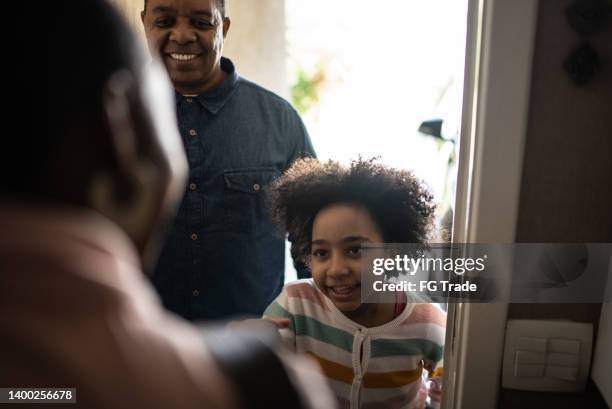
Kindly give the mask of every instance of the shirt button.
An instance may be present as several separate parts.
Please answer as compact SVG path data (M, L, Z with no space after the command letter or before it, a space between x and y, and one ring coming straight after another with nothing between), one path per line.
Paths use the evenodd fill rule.
M255 183L252 187L254 191L259 191L261 187L259 184Z
M193 102L193 98L189 97L185 99L187 100L186 101L189 103Z
M197 131L194 129L192 128L188 130L189 134L189 135L193 136L197 135Z
M193 191L195 191L197 187L198 186L194 183L190 183L189 185L189 189Z
M199 291L196 289L195 288L192 292L192 295L195 297L199 296Z
M190 236L193 241L197 240L198 239L198 235L196 233L192 233L191 236Z

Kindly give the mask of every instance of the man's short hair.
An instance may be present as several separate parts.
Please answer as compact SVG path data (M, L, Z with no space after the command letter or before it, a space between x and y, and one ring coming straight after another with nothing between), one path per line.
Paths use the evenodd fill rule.
M216 1L216 5L219 10L221 14L222 18L225 18L225 0L214 0ZM148 0L144 0L144 8L143 10L146 14L147 8Z

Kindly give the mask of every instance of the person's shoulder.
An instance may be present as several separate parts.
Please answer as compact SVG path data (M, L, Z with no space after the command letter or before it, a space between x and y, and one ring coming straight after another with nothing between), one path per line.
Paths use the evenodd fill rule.
M446 315L445 311L441 309L439 305L434 303L415 303L410 314L403 323L404 325L415 324L432 324L444 327L446 326Z
M284 285L283 291L288 297L292 297L303 298L307 297L309 298L315 296L317 291L314 282L313 278L306 278L293 281L288 283Z
M312 279L303 279L290 282L285 284L281 292L277 298L268 308L265 315L270 315L266 313L277 304L283 308L289 310L296 304L296 299L299 300L305 298L311 298L312 296L311 284Z
M238 84L243 91L253 96L259 100L263 100L267 103L272 105L276 108L284 110L293 113L297 113L293 107L286 99L256 83L253 82L239 75L238 80Z
M329 307L326 302L323 295L317 288L312 278L308 278L306 279L296 280L285 285L283 292L288 299L292 304L309 305L313 305L326 311L328 311Z

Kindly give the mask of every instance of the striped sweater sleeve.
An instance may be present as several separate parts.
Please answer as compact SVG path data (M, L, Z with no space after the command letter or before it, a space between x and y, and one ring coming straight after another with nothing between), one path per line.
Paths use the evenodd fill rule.
M289 328L284 328L279 330L282 340L283 346L290 351L296 352L295 323L295 315L290 311L289 298L287 292L287 287L285 287L276 299L268 306L264 312L263 317L273 317L290 319Z

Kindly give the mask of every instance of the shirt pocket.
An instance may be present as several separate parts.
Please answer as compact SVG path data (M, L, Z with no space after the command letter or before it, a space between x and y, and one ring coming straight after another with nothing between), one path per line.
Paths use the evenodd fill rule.
M276 168L260 168L234 169L224 171L224 181L225 185L224 196L224 224L227 231L240 232L251 232L264 224L268 223L269 219L265 196L265 191L268 185L274 180L280 176L280 172Z

